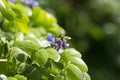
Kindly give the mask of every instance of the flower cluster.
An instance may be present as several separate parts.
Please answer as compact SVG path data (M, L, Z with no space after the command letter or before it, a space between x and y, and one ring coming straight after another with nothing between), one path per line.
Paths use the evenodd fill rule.
M21 2L22 3L31 7L35 7L40 5L39 4L37 1L33 0L20 0ZM16 1L14 0L8 0L9 2L14 3Z
M26 5L31 6L29 7L34 7L39 6L39 3L37 1L33 0L22 0L20 1Z
M68 48L70 46L68 45L70 44L66 43L68 38L69 40L70 38L71 37L66 37L62 35L58 36L59 37L55 39L54 35L50 34L47 36L47 41L52 45L53 45L56 50L59 51L60 48Z

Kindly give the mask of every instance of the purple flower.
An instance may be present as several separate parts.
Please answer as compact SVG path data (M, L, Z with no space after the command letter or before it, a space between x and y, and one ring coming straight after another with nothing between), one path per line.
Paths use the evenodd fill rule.
M57 41L56 43L58 47L62 47L63 43L62 41Z
M8 0L9 2L14 3L16 1L14 0Z
M82 80L86 80L85 74L82 72Z
M40 5L39 4L37 1L33 0L21 0L21 2L31 7L35 7Z
M47 37L47 41L50 43L55 43L55 39L54 35L49 34Z
M65 48L69 48L69 44L64 44L63 47Z

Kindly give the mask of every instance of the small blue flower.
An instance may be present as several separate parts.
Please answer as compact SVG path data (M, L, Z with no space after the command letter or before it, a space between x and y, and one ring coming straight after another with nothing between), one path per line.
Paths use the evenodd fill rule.
M86 80L85 74L82 72L82 80Z
M8 0L9 2L14 3L16 1L14 0Z
M62 41L58 41L56 42L57 46L58 47L62 47L63 43Z
M47 37L47 40L48 42L53 44L54 42L55 44L55 39L54 35L49 34Z
M33 0L21 0L21 2L31 7L35 7L39 6L39 3L37 1Z
M65 48L69 48L69 44L64 44L63 47Z

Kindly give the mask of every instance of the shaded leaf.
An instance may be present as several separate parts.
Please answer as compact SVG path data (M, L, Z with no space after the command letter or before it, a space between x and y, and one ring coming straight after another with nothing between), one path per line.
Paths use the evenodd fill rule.
M39 50L34 53L36 54L33 54L33 63L35 63L41 65L41 66L46 64L46 63L48 59L48 54L46 50L44 49L39 49Z
M24 51L30 54L30 56L32 52L39 49L39 45L29 40L25 40L23 41L19 41L14 44L14 45L18 47Z
M49 58L57 62L59 61L60 57L60 56L56 50L52 48L47 48L46 50L48 53L48 58Z

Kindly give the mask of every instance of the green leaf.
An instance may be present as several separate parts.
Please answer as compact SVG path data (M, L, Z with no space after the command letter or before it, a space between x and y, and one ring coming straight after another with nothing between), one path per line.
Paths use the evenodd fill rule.
M26 23L16 22L16 24L15 24L21 32L26 33L29 31L28 25Z
M61 70L65 68L64 67L63 63L56 62L52 62L52 66L56 67L56 68Z
M25 41L20 41L15 43L14 45L18 47L24 51L30 54L30 56L33 51L34 53L34 51L39 49L39 45L29 40L23 40Z
M46 16L46 26L51 26L53 24L57 23L57 21L55 17L49 13L47 13Z
M40 80L41 75L40 74L39 70L35 68L32 70L31 71L29 77L29 79L27 80Z
M72 57L76 57L81 58L82 54L81 56L81 53L72 48L64 50L63 55L62 53L62 58L66 60L66 58Z
M6 10L6 6L5 5L2 1L3 0L0 0L0 10L1 12Z
M11 10L13 9L8 9L10 8L6 9L6 11L4 11L3 16L8 20L11 22L12 21L16 18L16 15L14 11Z
M49 68L48 71L53 74L56 75L60 74L59 73L57 68L53 67L51 68Z
M65 34L65 33L64 29L57 24L53 24L48 28L47 29L48 31L56 35L56 36L61 34Z
M75 57L69 57L68 60L72 62L71 63L77 66L81 71L86 72L88 71L88 68L84 61L82 59Z
M86 80L91 80L90 75L89 77L88 73L84 72L84 73Z
M34 63L38 64L42 66L45 65L48 59L48 54L46 50L44 49L40 49L34 54L33 55L33 63Z
M46 24L46 20L45 22L46 18L46 13L47 15L46 11L42 10L41 9L39 16L37 17L36 18L34 21L35 26L42 26L46 27L44 25Z
M22 75L15 75L15 78L18 80L27 80L27 78Z
M57 62L59 61L60 57L60 56L56 50L52 48L47 48L46 50L48 53L48 58L49 58Z
M2 21L2 13L0 11L0 21Z
M7 62L3 62L5 61L2 59L0 59L0 74L8 74L9 73L8 69L7 65L8 66Z
M46 32L45 28L41 27L37 27L35 28L30 28L30 32L32 32L36 37L40 37L40 36L48 33Z
M3 46L4 46L2 41L0 39L0 57L2 55L3 51Z
M24 34L21 32L17 32L15 35L15 41L23 41L24 39Z
M62 75L58 75L53 79L56 80L65 80L63 76Z
M23 62L27 62L25 61L29 58L27 57L30 57L28 54L17 47L12 47L11 50L13 57L15 57L18 61Z
M8 80L18 80L16 78L12 77L8 77Z
M25 71L26 63L21 63L18 65L17 72L18 73L23 73Z
M19 18L21 18L23 13L23 12L22 8L18 5L15 4L11 6L13 11L16 13L16 17Z
M32 20L36 19L39 15L40 13L41 8L39 7L33 7L32 10L32 16L29 18Z
M9 51L9 45L7 41L4 45L4 55L8 55L7 54Z
M67 79L68 80L82 80L82 72L81 71L76 65L69 63L67 69L67 77L66 75Z
M26 6L21 6L25 13L26 14L28 15L26 16L31 16L32 15L32 11L30 7Z

